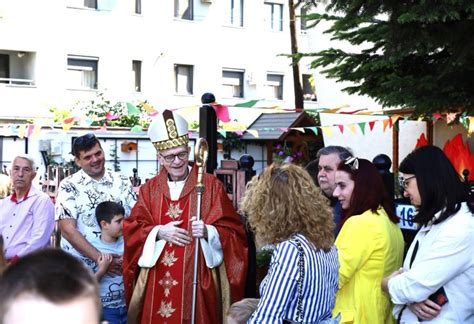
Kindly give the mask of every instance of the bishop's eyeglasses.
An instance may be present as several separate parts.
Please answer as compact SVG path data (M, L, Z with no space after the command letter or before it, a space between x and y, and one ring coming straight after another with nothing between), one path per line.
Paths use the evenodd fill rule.
M172 163L175 159L177 156L179 160L185 160L188 156L188 151L183 151L176 154L170 154L165 156L160 154L167 163Z

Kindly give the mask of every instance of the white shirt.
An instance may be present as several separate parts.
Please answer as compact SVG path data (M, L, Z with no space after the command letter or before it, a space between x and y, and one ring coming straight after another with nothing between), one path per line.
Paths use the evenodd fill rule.
M397 318L404 305L423 301L443 285L449 302L443 305L439 315L432 320L422 322L437 323L474 323L474 217L464 202L460 210L454 215L439 224L423 226L415 237L413 242L409 249L403 265L404 273L393 278L388 283L389 293L394 304L393 315ZM415 315L408 307L403 310L401 323L420 323ZM416 241L419 241L419 247L412 265L410 269L410 261Z

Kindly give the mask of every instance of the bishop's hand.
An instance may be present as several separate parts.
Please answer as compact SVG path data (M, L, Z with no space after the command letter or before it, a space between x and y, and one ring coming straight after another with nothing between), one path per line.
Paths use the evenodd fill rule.
M199 238L206 238L207 240L208 235L207 228L203 222L202 220L197 221L195 216L193 216L190 220L191 223L192 237Z
M162 225L158 231L157 238L165 240L169 242L178 246L184 246L189 244L192 242L192 238L189 236L188 231L179 227L184 221L180 220L178 221L174 221L170 222L165 225Z

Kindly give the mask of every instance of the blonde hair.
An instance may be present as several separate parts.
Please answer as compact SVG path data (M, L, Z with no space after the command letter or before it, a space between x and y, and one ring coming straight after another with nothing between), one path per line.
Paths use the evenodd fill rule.
M312 179L308 172L299 166L290 163L286 164L273 164L267 168L259 175L254 177L248 185L240 209L247 215L249 223L255 234L257 243L261 245L278 243L287 240L297 233L301 233L318 249L328 252L334 243L334 224L331 209L327 200Z
M232 304L227 312L227 319L229 323L232 319L234 323L245 324L248 320L252 314L257 308L260 299L252 298L246 298L242 300Z
M11 180L9 176L4 174L0 174L0 199L2 199L10 195L12 192Z

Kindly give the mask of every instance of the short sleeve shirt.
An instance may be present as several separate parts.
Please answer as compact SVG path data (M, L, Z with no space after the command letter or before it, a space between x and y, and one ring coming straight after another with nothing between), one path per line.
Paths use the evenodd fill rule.
M69 219L75 219L77 222L77 229L89 242L100 236L101 231L95 217L95 209L100 202L107 201L113 201L121 204L125 210L125 217L128 217L137 199L130 182L127 178L113 171L106 170L104 176L99 180L94 179L81 170L64 179L60 185L55 208L55 214L56 220ZM95 267L95 261L88 258L82 255L63 237L61 239L61 248L82 260L85 264L91 268Z

